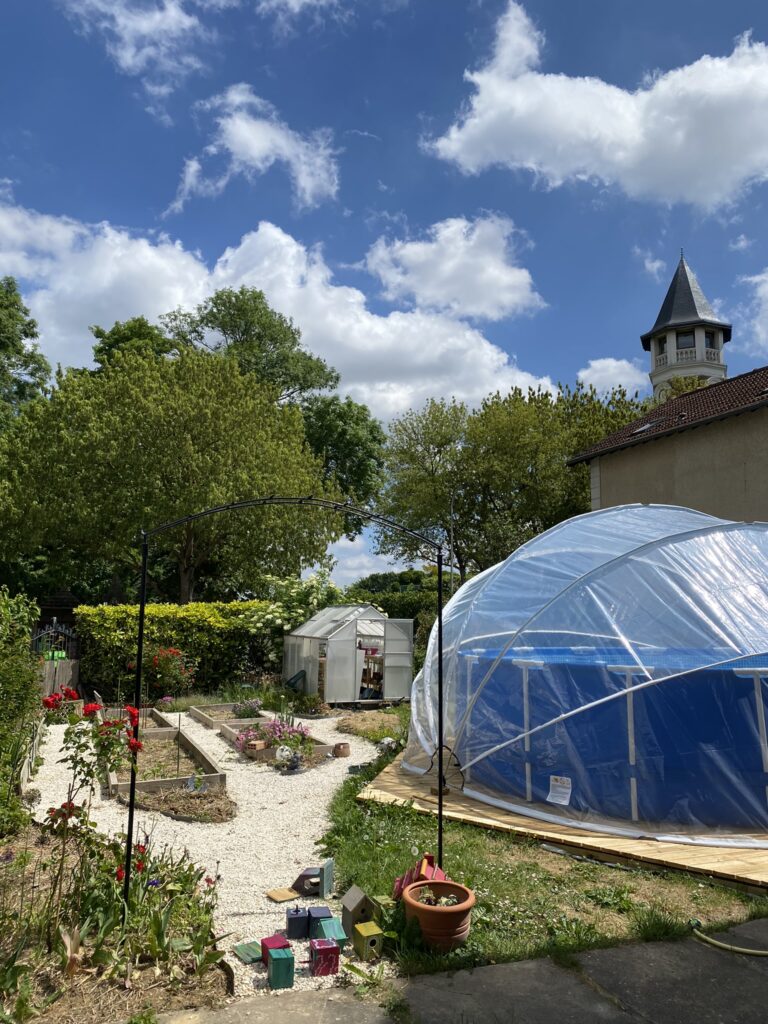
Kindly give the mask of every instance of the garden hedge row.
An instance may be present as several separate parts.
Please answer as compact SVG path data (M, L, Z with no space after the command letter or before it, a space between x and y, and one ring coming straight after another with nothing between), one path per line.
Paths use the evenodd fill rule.
M145 644L150 650L156 646L175 647L197 662L194 684L195 689L212 691L235 680L251 665L273 665L277 658L276 646L284 633L285 625L278 614L273 614L274 605L267 601L191 603L185 605L151 604L146 606L145 629ZM135 663L138 627L138 605L100 605L96 606L80 606L75 609L76 627L81 644L80 679L87 688L97 690L106 701L132 694L134 671L127 666Z

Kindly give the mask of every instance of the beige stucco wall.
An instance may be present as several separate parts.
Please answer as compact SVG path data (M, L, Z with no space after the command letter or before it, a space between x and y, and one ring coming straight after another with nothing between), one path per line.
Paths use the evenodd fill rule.
M593 508L603 508L631 502L663 503L687 506L728 519L768 521L768 407L757 411L736 416L625 449L593 460L591 470Z

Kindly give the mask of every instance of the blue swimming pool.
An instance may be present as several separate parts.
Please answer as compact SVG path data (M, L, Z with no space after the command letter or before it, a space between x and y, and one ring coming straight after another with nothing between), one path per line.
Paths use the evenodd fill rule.
M455 693L456 755L466 770L467 782L515 803L540 806L577 819L611 819L663 828L768 829L768 753L765 734L768 694L768 653L733 660L731 650L644 649L643 662L658 684L636 687L648 680L647 672L629 660L626 648L580 646L515 649L500 655L500 649L462 651L458 657ZM700 670L702 662L723 663Z

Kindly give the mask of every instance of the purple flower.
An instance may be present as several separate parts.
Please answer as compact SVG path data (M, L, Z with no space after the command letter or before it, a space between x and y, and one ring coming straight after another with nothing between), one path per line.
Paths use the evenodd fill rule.
M161 881L158 879L152 879L147 882L148 887L157 887L161 885Z

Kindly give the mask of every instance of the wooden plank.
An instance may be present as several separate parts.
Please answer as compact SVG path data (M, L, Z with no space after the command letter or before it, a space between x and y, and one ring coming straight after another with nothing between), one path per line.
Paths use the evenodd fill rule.
M551 842L563 848L605 860L616 860L700 874L745 886L751 891L764 894L768 883L768 849L736 848L729 846L697 846L690 844L609 835L592 829L580 829L561 824L545 822L473 800L453 789L444 799L444 816L448 819L503 831L544 842ZM409 805L421 813L436 814L438 801L429 792L430 780L400 770L401 755L360 792L357 799L395 805Z

